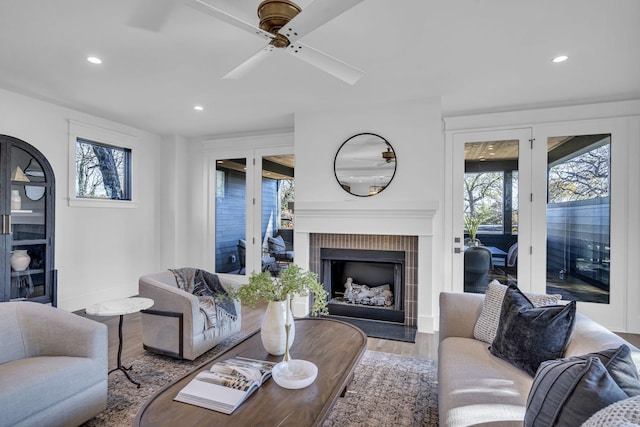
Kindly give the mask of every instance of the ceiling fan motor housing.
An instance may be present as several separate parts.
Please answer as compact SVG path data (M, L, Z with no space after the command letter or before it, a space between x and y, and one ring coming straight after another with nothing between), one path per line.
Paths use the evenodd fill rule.
M301 8L291 1L285 0L265 0L260 3L257 12L260 19L259 25L261 29L277 36L272 42L275 47L282 48L289 46L289 40L284 36L277 32L299 13L301 12Z

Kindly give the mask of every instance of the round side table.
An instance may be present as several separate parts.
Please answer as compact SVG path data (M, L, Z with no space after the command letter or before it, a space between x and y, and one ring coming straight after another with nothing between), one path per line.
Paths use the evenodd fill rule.
M140 383L132 379L127 371L131 370L133 366L125 367L122 365L121 358L123 343L123 335L122 331L123 323L123 315L135 313L148 309L154 305L154 300L147 298L133 297L128 298L113 300L92 305L85 310L86 314L94 316L119 316L119 327L118 331L119 341L117 360L117 367L109 371L108 374L118 370L122 371L129 380L140 389Z

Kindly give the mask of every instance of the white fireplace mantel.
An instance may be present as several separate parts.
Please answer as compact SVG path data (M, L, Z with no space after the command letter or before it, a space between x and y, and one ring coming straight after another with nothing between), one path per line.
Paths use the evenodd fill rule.
M307 233L371 234L429 236L433 235L433 219L439 208L438 201L395 201L391 202L367 200L367 204L347 201L325 202L296 202L295 211L296 232Z
M418 270L418 301L417 324L419 332L433 332L434 328L433 263L434 218L439 209L439 201L389 201L382 198L366 198L365 200L333 201L296 201L295 210L295 243L296 263L309 269L309 236L314 233L342 234L418 236L418 251L419 255ZM308 313L308 298L294 301L294 315Z

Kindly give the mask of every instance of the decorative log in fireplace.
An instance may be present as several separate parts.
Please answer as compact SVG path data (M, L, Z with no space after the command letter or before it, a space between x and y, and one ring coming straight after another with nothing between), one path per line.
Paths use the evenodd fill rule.
M320 249L321 270L320 277L329 296L329 303L328 307L330 315L353 317L399 323L405 323L404 301L405 271L405 251L399 251L326 248Z

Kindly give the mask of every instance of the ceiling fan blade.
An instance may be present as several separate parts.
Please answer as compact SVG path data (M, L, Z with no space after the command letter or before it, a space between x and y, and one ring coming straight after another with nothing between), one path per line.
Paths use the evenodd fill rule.
M158 32L162 27L166 21L173 7L175 0L138 0L135 10L128 23L130 25L134 27L144 29L149 31Z
M322 70L351 85L355 84L365 73L361 70L346 63L330 56L320 51L299 42L290 44L286 49L286 52Z
M188 0L187 4L204 13L208 14L232 25L270 41L274 38L274 35L263 30L258 27L239 18L217 7L219 1L211 0Z
M254 69L259 67L260 64L268 58L276 54L278 49L273 46L269 44L262 49L244 62L228 73L222 79L239 79L243 77Z
M306 7L285 26L278 32L288 38L291 43L307 35L320 26L328 22L363 1L364 0L315 0Z

